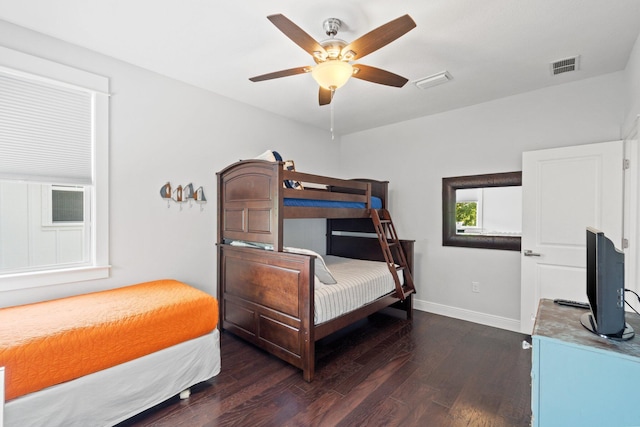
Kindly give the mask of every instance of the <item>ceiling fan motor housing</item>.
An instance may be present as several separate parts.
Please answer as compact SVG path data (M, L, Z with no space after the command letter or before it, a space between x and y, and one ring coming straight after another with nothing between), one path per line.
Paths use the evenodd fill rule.
M335 18L327 18L323 23L323 27L327 35L327 36L332 37L336 36L342 24L342 23L339 19Z
M341 54L343 49L347 44L347 42L343 40L336 38L330 38L320 42L320 45L324 48L325 52L320 52L314 53L314 58L318 64L318 62L323 62L327 60L342 60Z

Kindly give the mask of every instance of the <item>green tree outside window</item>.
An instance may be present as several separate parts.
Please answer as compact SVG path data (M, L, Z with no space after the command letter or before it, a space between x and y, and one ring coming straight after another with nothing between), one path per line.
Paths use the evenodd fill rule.
M477 202L457 202L456 205L456 223L462 223L462 226L477 226Z

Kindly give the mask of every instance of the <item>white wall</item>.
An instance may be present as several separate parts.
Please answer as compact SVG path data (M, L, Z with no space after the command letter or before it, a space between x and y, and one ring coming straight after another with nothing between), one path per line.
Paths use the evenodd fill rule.
M344 136L341 141L342 172L354 176L369 176L390 181L390 210L401 238L415 239L417 292L415 307L515 330L519 329L520 307L520 256L518 252L442 246L441 178L446 177L522 170L521 155L525 151L619 139L623 112L624 73L619 72L595 78L548 88L445 113ZM471 281L480 282L480 293L471 293Z
M640 34L632 51L625 70L625 92L624 96L625 106L625 111L622 137L626 136L631 128L635 124L637 119L640 115Z
M334 161L337 142L331 140L328 132L305 126L208 92L5 22L0 21L0 44L4 46L109 77L111 85L110 114L110 256L112 268L110 279L15 291L0 294L0 307L104 289L162 278L175 278L191 284L212 294L216 294L216 172L239 159L253 157L269 149L276 149L286 157L295 159L297 168L316 174L338 175L338 166ZM173 204L169 209L159 195L160 187L169 181L174 185L193 183L196 187L203 185L208 202L201 213L198 206L179 208Z
M166 277L181 279L215 295L216 251L215 172L234 161L257 155L270 147L295 160L297 168L306 172L345 177L366 177L390 180L391 211L401 237L416 239L417 307L517 330L513 323L519 318L520 284L520 256L517 252L441 247L441 177L521 170L522 151L618 139L623 119L626 126L640 111L640 48L637 42L626 71L524 94L450 112L344 136L341 141L331 141L328 132L308 127L40 34L0 21L0 44L111 78L110 174L110 257L113 267L110 279L1 293L0 307L103 289ZM201 213L197 206L179 211L175 205L168 209L157 192L166 183L203 185L209 202ZM299 246L308 225L295 221L287 225L298 233L288 235L287 245ZM471 293L471 280L481 282L481 293ZM323 231L323 220L310 222L314 230ZM336 150L341 150L342 164L336 164ZM459 268L462 259L466 268Z

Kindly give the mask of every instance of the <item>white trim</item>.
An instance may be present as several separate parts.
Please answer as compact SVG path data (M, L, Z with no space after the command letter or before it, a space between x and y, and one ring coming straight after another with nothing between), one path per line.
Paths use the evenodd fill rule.
M52 285L77 282L90 280L101 279L109 277L110 265L104 266L94 266L64 269L0 275L0 292L24 289Z
M414 308L418 310L472 322L498 328L520 333L520 321L516 319L512 319L460 308L431 302L422 300L414 299Z
M94 188L91 197L91 213L92 219L91 223L97 225L91 231L94 251L92 258L96 266L105 266L109 264L109 97L101 94L95 93L94 98L94 126L95 130L93 134L96 139L93 145L94 149L93 160Z
M640 265L638 245L639 241L638 218L639 207L640 200L638 199L640 155L638 148L638 127L640 120L640 115L634 122L632 127L623 139L625 159L630 161L629 168L624 171L624 175L623 228L623 233L622 237L627 240L628 246L622 249L625 254L625 287L640 292L640 286L637 282L638 274L638 269ZM637 309L638 307L635 298L628 298L624 298Z
M19 76L28 73L32 79L34 75L39 76L43 81L50 82L54 82L59 85L61 82L66 83L77 89L83 89L108 95L109 89L109 83L108 78L41 58L0 46L0 69L5 72Z

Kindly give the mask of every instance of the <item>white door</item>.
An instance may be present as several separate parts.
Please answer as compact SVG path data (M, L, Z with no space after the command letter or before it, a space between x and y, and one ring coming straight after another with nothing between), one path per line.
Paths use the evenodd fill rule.
M531 334L539 301L542 298L560 298L586 302L586 227L591 226L603 231L614 243L618 249L622 249L623 209L623 141L608 142L528 152L523 153L523 217L521 271L521 332Z

